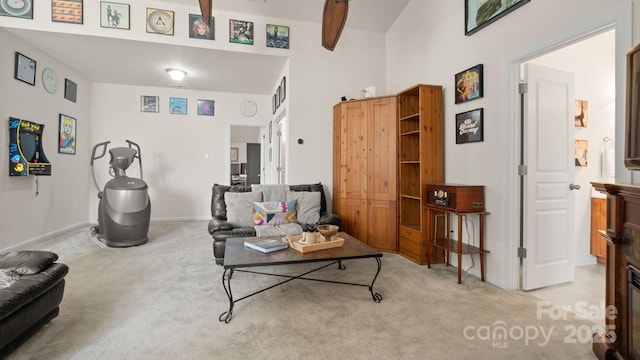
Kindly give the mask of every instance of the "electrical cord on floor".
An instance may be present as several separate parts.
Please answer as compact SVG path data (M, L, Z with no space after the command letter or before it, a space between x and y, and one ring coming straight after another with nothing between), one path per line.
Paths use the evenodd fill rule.
M471 234L475 234L475 225L465 214L464 219L464 223L467 236L467 244L471 245ZM470 258L472 263L470 267L464 271L467 273L475 266L475 263L473 257L473 253L470 253ZM470 222L472 226L472 231L470 234L468 223ZM473 246L475 246L475 242L474 240Z

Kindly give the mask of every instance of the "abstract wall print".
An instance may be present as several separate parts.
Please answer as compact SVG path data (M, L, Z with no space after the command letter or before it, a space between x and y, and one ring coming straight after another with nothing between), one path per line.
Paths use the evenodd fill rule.
M60 114L59 117L59 141L58 152L65 154L76 154L76 126L77 122L75 118L70 117L66 115Z
M100 20L101 27L119 29L123 29L130 30L130 5L126 4L113 2L101 1Z
M289 26L266 24L266 46L269 47L276 48L289 49Z
M588 101L584 100L575 100L575 127L587 127L588 125L589 114Z
M173 11L157 9L153 8L147 8L146 33L153 33L169 35L174 36L174 13Z
M169 102L170 110L169 112L172 114L187 114L187 99L185 98L175 98L171 97Z
M215 21L214 16L210 18L209 24L203 19L202 15L196 14L189 14L189 38L215 40Z
M83 0L52 0L51 10L52 18L52 22L59 22L79 24L83 24Z
M239 20L229 19L229 42L234 43L238 43L242 44L253 45L254 41L254 33L253 22Z
M0 0L0 16L20 17L19 18L33 19L33 0Z
M456 144L461 144L466 143L483 141L483 108L473 110L457 114L456 115Z
M487 26L493 22L506 15L512 11L531 1L529 0L465 0L465 35L469 36L470 35Z
M484 97L483 96L483 64L478 64L455 75L455 87L456 91L455 96L455 102L456 104Z
M197 102L198 115L213 116L214 116L214 108L215 104L213 100L205 100L199 99Z
M159 97L157 96L143 96L145 95L141 96L141 112L149 112L158 113L159 111Z
M574 157L575 155L575 166L580 167L586 167L588 164L588 140L575 140Z

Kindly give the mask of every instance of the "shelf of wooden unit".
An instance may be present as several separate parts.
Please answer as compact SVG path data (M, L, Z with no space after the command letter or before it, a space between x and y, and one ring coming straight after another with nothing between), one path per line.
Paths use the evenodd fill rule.
M462 254L480 254L480 270L481 280L484 281L485 263L484 259L486 251L484 247L485 216L489 213L484 211L464 212L458 212L452 209L446 209L439 206L427 205L425 208L427 212L427 219L433 225L428 235L431 248L431 254L433 254L433 248L437 248L445 250L446 265L450 265L450 253L456 253L458 261L457 266L458 284L461 284ZM463 219L469 215L477 215L479 219L479 236L478 247L469 244L462 241L462 229ZM458 239L456 240L450 238L451 231L450 226L451 221L450 219L452 215L457 216L457 233ZM445 224L444 228L438 226L435 217L440 214L444 214L445 220ZM438 231L444 230L445 237L437 237L436 232L442 233ZM432 266L430 256L426 258L428 267Z
M449 239L435 239L432 246L456 253L458 252L459 247L459 243L457 240ZM460 248L462 254L467 254L480 253L484 252L480 248L472 245L467 244L463 242Z

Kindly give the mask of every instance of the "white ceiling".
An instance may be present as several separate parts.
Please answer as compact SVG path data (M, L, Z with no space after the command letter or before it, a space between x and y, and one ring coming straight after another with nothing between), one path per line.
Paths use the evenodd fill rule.
M93 82L99 82L141 86L168 87L170 82L164 71L167 67L188 64L188 75L184 84L187 89L223 92L269 94L276 83L286 61L286 56L261 55L137 41L82 35L76 35L6 28L14 35L75 70ZM321 23L324 0L212 0L214 17L216 10L308 22ZM345 27L385 33L400 14L409 0L350 0L348 17ZM194 2L194 6L198 6L198 0L157 0L167 4L167 10L174 3L183 5L188 1Z

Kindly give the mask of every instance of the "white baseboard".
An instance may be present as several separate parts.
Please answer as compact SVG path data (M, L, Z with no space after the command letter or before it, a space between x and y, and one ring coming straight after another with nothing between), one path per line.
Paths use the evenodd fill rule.
M87 226L90 223L87 221L83 221L83 222L61 228L56 230L36 237L22 242L0 250L1 253L9 252L11 251L22 250L31 246L59 235L68 231L74 230L83 226Z
M575 265L576 267L580 266L584 266L597 264L597 260L595 256L589 255L589 256L575 259Z

